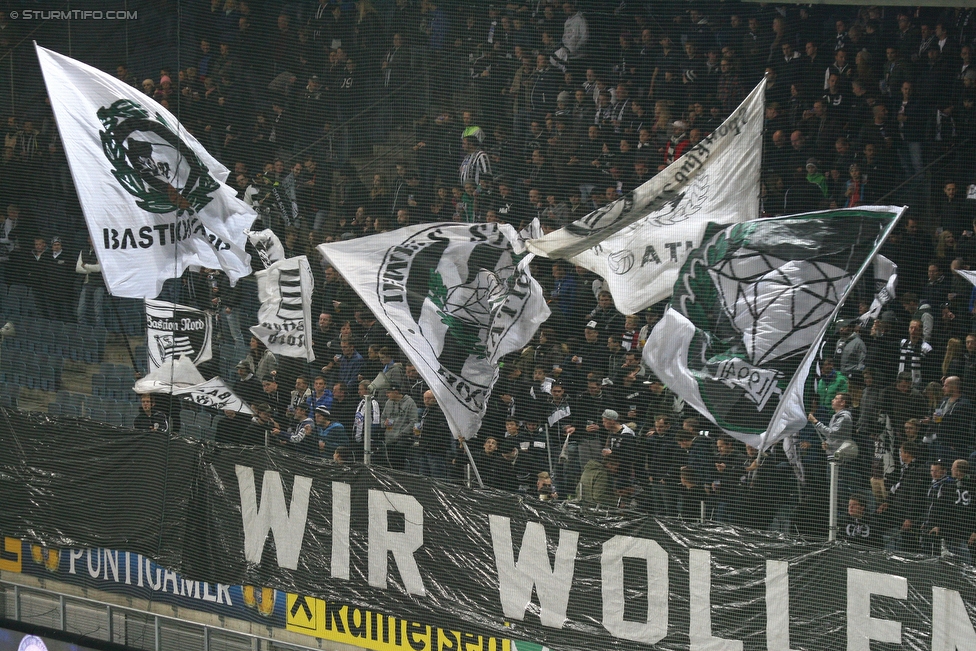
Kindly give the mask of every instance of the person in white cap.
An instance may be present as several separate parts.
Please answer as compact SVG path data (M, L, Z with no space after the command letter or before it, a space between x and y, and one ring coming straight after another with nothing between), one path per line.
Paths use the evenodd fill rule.
M675 120L672 124L672 135L665 144L664 160L662 165L657 169L662 170L679 158L683 155L690 145L690 141L687 135L688 124L682 120Z
M620 423L620 416L615 410L607 409L602 414L602 425L607 434L603 451L603 457L613 454L630 456L633 451L633 446L636 442L635 432L629 427ZM629 462L629 458L624 462Z

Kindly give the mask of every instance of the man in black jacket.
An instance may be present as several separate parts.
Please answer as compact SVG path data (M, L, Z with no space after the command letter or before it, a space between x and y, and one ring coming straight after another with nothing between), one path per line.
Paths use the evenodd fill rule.
M276 443L281 431L280 427L273 417L271 407L268 403L263 402L255 405L256 414L244 430L241 439L241 445L262 446L268 446Z
M886 515L888 529L893 533L889 545L897 550L913 552L918 550L917 536L924 513L924 506L928 485L926 470L918 459L921 453L913 441L905 441L900 448L900 456L902 465L898 481L891 487L889 501L879 506L878 513Z
M438 403L432 390L426 390L423 395L424 410L421 417L419 430L414 434L419 438L419 453L416 458L419 462L417 470L419 474L437 479L446 479L448 457L451 451L453 436L444 414Z

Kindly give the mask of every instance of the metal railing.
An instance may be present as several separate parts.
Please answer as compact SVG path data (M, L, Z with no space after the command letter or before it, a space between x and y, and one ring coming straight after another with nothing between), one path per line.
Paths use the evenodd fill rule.
M88 598L62 594L53 590L0 580L0 614L13 620L151 651L288 651L300 651L321 648L321 640L317 646L304 646L287 643L269 637L237 631Z

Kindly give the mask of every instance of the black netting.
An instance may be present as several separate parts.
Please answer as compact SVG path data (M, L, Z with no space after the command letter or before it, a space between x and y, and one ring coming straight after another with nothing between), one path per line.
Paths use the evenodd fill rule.
M173 447L204 441L272 447L308 456L362 462L363 382L385 372L417 412L379 396L374 435L395 427L420 436L410 450L377 449L374 464L469 484L467 455L451 438L436 404L425 404L426 384L346 281L319 254L317 246L434 222L504 222L521 230L537 217L546 232L557 229L631 192L714 131L764 75L767 79L759 217L874 204L909 205L909 210L881 252L898 266L898 295L871 323L853 320L868 310L881 276L860 282L839 312L845 323L829 331L818 373L806 393L810 412L827 423L835 394L849 394L860 457L841 473L841 537L898 551L970 556L969 457L976 452L972 401L976 399L976 341L971 285L952 271L976 265L976 139L976 71L971 62L976 22L974 9L633 2L466 2L422 0L297 1L282 3L130 0L110 6L5 2L0 17L0 111L5 128L0 185L0 406L124 428L171 433ZM827 460L811 427L799 438L806 464L802 482L781 450L768 451L759 465L755 451L721 435L641 366L639 353L664 304L628 316L617 311L598 274L538 256L530 265L553 311L530 345L506 358L472 451L485 483L530 499L579 497L578 485L603 486L599 503L637 508L655 516L705 519L819 539L827 537ZM205 268L166 278L156 301L183 306L174 311L108 293L97 253L114 238L83 213L33 42L108 72L166 107L230 173L226 181L281 243L285 258L307 255L314 288L299 297L311 308L314 361L270 352L251 332L262 306L253 274L232 287L226 274ZM132 387L164 360L191 353L203 379L223 381L192 399ZM601 476L607 409L639 438L625 478ZM472 295L450 294L442 301L477 320L485 310ZM667 242L640 261L651 265L700 243ZM155 449L160 492L173 480L166 446ZM248 245L253 271L263 270L264 245ZM156 326L167 320L191 324L176 333ZM261 416L240 413L229 391ZM315 422L315 407L330 409L329 423ZM883 536L862 536L865 516ZM155 206L176 200L162 191Z

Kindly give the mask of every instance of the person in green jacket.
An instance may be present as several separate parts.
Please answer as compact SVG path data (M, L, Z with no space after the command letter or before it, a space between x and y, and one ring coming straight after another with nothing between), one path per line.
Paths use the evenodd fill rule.
M588 462L584 468L579 484L579 498L584 505L609 507L618 505L614 489L614 475L619 467L619 460L612 457L606 457L605 460L594 459Z
M829 408L835 395L849 392L849 385L847 377L835 369L833 359L828 357L821 361L821 377L815 381L815 388L818 396L819 404L825 410Z
M829 196L828 187L825 175L819 171L819 161L811 157L806 164L806 180L817 187L825 199Z

